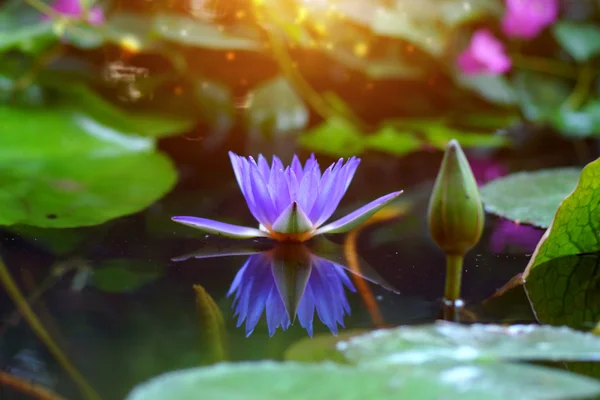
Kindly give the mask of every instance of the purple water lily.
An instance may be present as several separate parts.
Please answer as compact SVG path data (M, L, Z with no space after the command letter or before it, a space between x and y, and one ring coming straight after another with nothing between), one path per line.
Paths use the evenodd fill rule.
M252 255L238 272L230 288L228 297L235 293L233 307L238 318L237 327L246 322L246 336L251 335L265 310L269 335L273 336L279 326L285 331L297 317L302 327L307 330L309 336L313 336L313 322L315 311L320 319L335 336L338 332L338 325L344 327L344 316L350 313L350 307L345 293L345 289L355 292L355 288L342 266L313 254L303 244L298 244L291 248L277 247L272 250Z
M214 234L239 239L258 237L269 237L282 242L303 242L316 235L328 233L344 233L361 224L381 208L389 203L403 192L394 192L379 198L340 219L329 224L322 226L333 214L350 184L360 162L358 158L352 157L345 162L341 159L327 168L322 175L318 162L312 154L303 167L295 155L291 165L285 168L280 159L274 155L271 167L263 156L259 155L257 163L251 156L247 159L230 152L229 154L237 181L251 213L259 223L259 229L239 226L202 218L187 216L176 216L171 220Z

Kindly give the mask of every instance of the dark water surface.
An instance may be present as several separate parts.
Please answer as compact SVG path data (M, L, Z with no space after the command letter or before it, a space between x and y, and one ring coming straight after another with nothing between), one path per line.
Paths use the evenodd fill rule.
M109 222L99 227L50 231L27 229L4 231L0 237L4 260L25 293L45 289L34 302L35 310L46 327L82 373L105 399L122 399L135 384L166 371L210 363L212 355L207 343L210 334L205 320L197 315L195 285L201 285L221 309L226 328L225 348L229 360L281 359L288 346L309 335L298 320L287 330L279 329L270 337L264 311L251 334L247 338L245 325L236 328L237 319L232 308L233 296L226 297L234 278L249 256L196 259L175 262L170 259L210 246L225 247L229 242L216 239L170 221L172 215L193 215L251 226L255 224L238 189L225 151L202 151L198 143L179 138L163 144L176 160L181 176L177 189L142 213ZM439 317L445 270L445 256L429 238L426 221L427 200L441 157L440 153L424 152L400 160L376 156L365 157L334 218L340 216L384 194L400 189L406 190L395 206L412 206L406 215L365 228L358 237L357 252L379 277L379 283L363 281L376 301L377 310L387 326L432 322ZM523 270L541 232L514 229L513 225L488 215L485 232L479 244L466 258L463 282L463 296L467 306L462 319L513 323L536 321L522 289L513 290L503 297L482 303ZM81 398L72 382L22 319L15 318L15 307L5 295L0 295L1 324L0 363L5 370L49 386L69 399ZM373 310L364 305L364 292L344 289L351 313L342 317L346 329L374 329ZM572 161L562 152L541 153L538 165L566 165ZM504 165L509 170L537 167L519 154L511 154ZM315 312L313 336L333 334ZM480 160L485 171L499 165L486 154L469 156ZM0 399L24 398L4 388ZM339 264L348 264L340 247L335 260ZM54 279L52 273L69 266L74 268ZM339 246L344 245L345 236L328 238ZM344 301L331 297L319 297L319 301ZM343 271L355 288L358 281ZM331 161L320 157L322 168ZM288 162L291 154L278 154Z

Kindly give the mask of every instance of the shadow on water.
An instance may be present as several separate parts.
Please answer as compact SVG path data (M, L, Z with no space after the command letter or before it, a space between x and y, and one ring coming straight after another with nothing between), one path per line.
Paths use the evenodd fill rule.
M144 212L91 228L45 230L17 227L3 233L1 240L5 261L45 326L95 388L107 399L122 398L136 383L170 370L206 364L221 356L231 360L280 359L293 343L308 336L327 335L388 326L431 322L439 317L446 262L443 254L429 238L425 217L428 197L437 170L422 165L437 166L441 155L426 153L399 162L365 158L337 213L341 215L373 197L389 191L389 181L406 192L392 207L400 210L395 217L368 225L355 235L324 237L304 245L276 245L263 241L231 243L170 222L172 215L197 215L245 225L253 223L223 152L216 152L192 163L184 155L178 162L182 179L176 189ZM488 216L485 233L477 247L467 255L463 280L464 321L535 322L526 294L519 287L493 298L494 293L523 270L541 232ZM5 294L0 294L1 304L0 366L27 380L40 382L72 399L80 398L72 383L18 315ZM205 342L218 339L224 342L222 354L212 354ZM570 279L570 283L591 281L588 276ZM7 391L1 398L20 398ZM566 310L582 305L565 303ZM199 302L207 309L199 313ZM527 286L530 299L534 289Z

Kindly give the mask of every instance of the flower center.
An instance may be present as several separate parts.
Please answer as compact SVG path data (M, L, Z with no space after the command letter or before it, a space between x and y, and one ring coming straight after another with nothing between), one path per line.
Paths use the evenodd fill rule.
M299 243L304 242L308 240L313 236L313 232L311 231L299 233L285 233L275 232L269 229L269 233L272 238L280 242L290 242Z

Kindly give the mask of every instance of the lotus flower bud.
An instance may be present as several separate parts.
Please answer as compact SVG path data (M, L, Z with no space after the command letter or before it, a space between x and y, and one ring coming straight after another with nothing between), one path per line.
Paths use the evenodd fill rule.
M429 204L428 219L430 234L437 245L445 251L447 255L464 256L470 249L476 245L482 234L484 222L484 212L478 189L478 186L467 159L457 141L453 139L448 143L445 153L432 193Z

